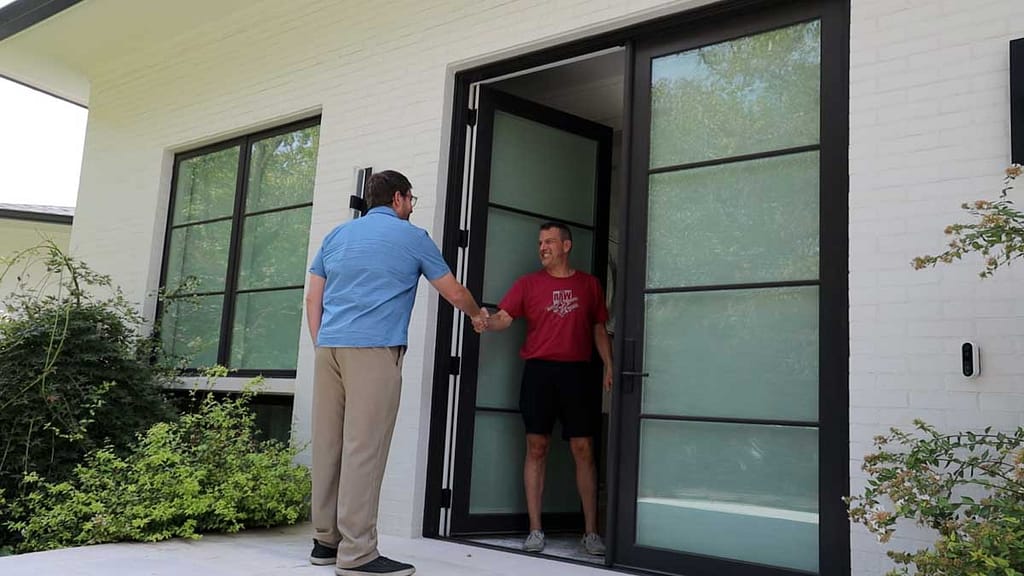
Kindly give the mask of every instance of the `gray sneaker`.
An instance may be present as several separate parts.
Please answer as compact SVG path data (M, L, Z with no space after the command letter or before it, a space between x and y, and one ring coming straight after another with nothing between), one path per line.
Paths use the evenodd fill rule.
M582 539L582 544L588 554L599 556L604 556L606 552L605 546L600 536L595 533L587 533Z
M530 532L523 545L523 550L529 552L540 552L544 549L546 541L544 532L539 530L535 530Z

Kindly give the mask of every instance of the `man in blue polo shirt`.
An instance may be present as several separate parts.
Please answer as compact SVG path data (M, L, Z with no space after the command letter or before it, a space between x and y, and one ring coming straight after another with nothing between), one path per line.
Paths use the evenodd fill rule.
M407 344L408 327L420 275L425 276L446 300L472 318L475 329L485 329L488 314L478 306L471 294L457 281L426 231L408 222L416 200L407 178L398 172L386 171L371 175L367 185L368 213L362 218L342 224L328 234L312 262L306 300L309 329L316 346L313 409L312 457L314 546L309 560L316 565L336 564L337 576L387 575L408 576L415 572L414 566L382 557L377 549L377 519L380 491L399 404L402 365Z

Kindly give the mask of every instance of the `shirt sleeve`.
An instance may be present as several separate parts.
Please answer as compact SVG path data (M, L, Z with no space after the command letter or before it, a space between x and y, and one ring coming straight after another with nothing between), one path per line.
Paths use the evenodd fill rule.
M323 278L326 278L326 272L323 260L323 246L318 250L313 259L309 269L310 273Z
M498 308L504 311L514 318L517 318L524 315L525 311L525 282L523 278L519 278L513 285L505 295L499 304Z
M450 273L450 268L436 245L430 238L426 231L422 231L420 235L416 246L418 259L420 264L420 273L430 281L436 280Z
M592 289L594 299L592 311L595 324L607 322L609 316L603 291L597 278L593 277L592 281L593 291Z

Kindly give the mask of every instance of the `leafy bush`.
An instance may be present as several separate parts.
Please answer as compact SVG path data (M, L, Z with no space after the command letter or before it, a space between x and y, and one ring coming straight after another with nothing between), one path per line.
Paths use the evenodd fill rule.
M0 490L13 502L22 494L22 479L32 473L56 482L69 476L88 451L107 446L113 453L122 454L138 435L156 422L173 418L175 413L160 392L162 385L174 377L173 369L153 360L155 347L151 340L142 336L142 319L106 276L95 273L83 263L67 256L51 242L0 261L0 277L16 273L39 261L46 266L47 274L30 286L24 276L19 290L5 298L0 316ZM0 547L11 544L12 535L0 528Z
M296 450L273 441L258 441L250 402L256 391L252 388L234 398L218 399L211 395L193 396L197 409L173 422L158 423L149 429L125 458L104 447L90 453L68 481L51 483L30 475L27 480L32 492L15 503L16 516L23 519L9 525L23 536L20 552L120 541L157 541L175 537L195 538L205 531L234 532L246 528L291 524L304 519L309 506L310 482L308 469L292 463Z
M888 574L911 574L910 566L921 576L979 576L986 575L1021 576L1024 572L1024 428L1018 428L1015 433L969 432L945 435L921 421L914 421L918 434L910 434L894 429L874 441L879 451L864 458L863 470L870 475L864 494L849 499L851 520L863 524L884 543L891 537L899 519L907 519L939 533L934 546L914 552L888 552L899 567Z
M1012 189L1014 180L1024 174L1024 166L1012 165L1006 171L1004 183L999 199L994 201L982 200L963 204L962 208L978 221L967 224L954 224L946 227L945 234L952 237L945 252L935 256L927 255L914 258L912 264L916 270L934 266L939 263L951 263L970 253L980 253L985 259L985 267L979 275L983 278L989 277L1001 266L1007 266L1017 259L1024 257L1024 215L1007 196Z

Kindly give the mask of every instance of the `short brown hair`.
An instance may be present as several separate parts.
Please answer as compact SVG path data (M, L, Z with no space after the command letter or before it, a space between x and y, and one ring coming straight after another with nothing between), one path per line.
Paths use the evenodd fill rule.
M560 236L563 241L573 241L571 229L564 223L552 221L548 221L540 225L540 231L544 231L552 229L558 229L560 232Z
M394 193L398 192L403 196L410 194L412 186L408 179L402 174L396 171L386 170L371 175L367 183L365 197L366 204L368 210L379 206L390 206L393 200Z

